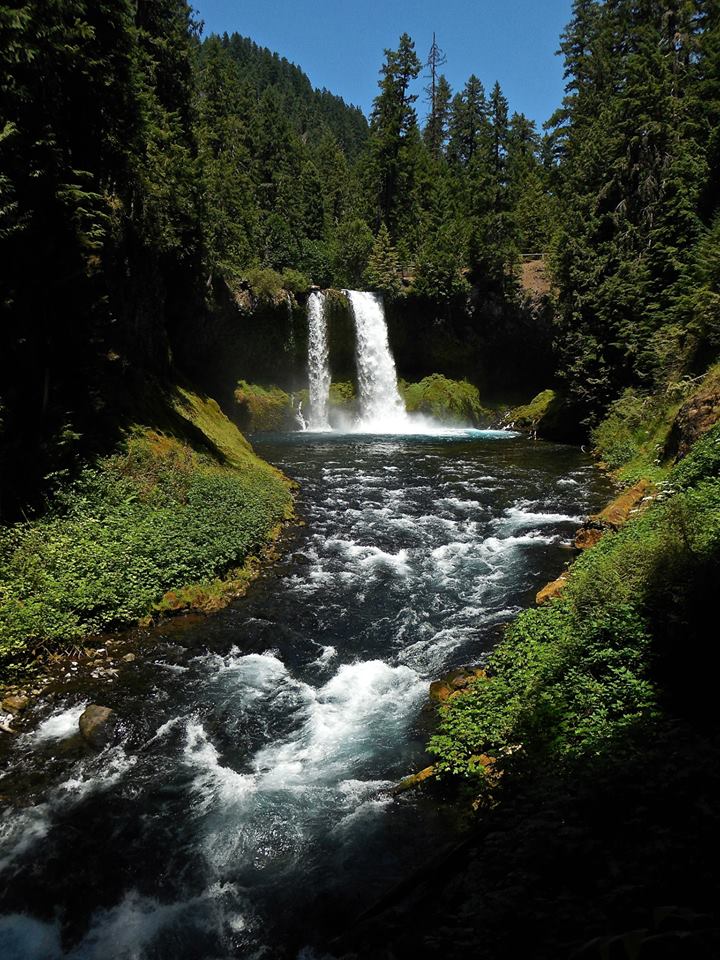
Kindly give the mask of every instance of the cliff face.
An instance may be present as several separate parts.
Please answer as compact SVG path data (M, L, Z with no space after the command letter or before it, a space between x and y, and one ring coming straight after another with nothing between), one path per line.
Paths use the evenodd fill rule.
M475 289L470 298L442 306L409 293L385 302L389 337L399 377L414 382L438 372L454 379L466 379L480 387L481 394L509 398L530 396L553 382L552 309L547 297L525 291L513 301L494 299ZM280 290L260 298L248 289L231 290L223 281L213 287L211 304L204 312L202 325L190 321L176 331L172 343L173 359L184 372L220 401L226 410L232 410L234 392L239 380L279 387L291 393L307 386L307 294ZM355 379L355 330L348 302L341 291L329 291L326 303L331 371L335 382Z

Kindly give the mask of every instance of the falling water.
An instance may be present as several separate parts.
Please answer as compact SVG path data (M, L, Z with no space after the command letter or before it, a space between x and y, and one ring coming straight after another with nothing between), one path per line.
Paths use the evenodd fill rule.
M389 345L387 328L382 300L378 294L346 290L346 294L351 304L356 330L356 350L360 415L359 428L373 432L403 432L408 429L409 419L403 402L398 391L395 363Z
M328 409L331 378L329 366L329 357L325 308L326 297L324 293L317 291L310 294L308 301L308 325L309 329L308 346L308 359L310 406L308 430L329 430Z

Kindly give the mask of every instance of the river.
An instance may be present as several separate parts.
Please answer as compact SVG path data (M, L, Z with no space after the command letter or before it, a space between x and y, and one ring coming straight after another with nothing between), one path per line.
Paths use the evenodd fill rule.
M286 958L324 956L332 938L395 883L455 837L457 812L415 793L392 799L387 788L428 761L423 747L433 727L427 683L455 666L480 663L511 619L572 555L568 547L582 518L607 500L608 484L579 450L500 433L467 432L444 436L402 437L295 434L257 439L257 451L300 482L299 511L306 524L294 532L283 560L265 573L244 598L211 618L190 618L138 637L140 656L112 680L73 675L54 699L38 704L20 736L2 743L0 838L0 956L5 960L198 960L202 958ZM123 742L95 755L76 736L78 714L89 701L112 706L122 718Z

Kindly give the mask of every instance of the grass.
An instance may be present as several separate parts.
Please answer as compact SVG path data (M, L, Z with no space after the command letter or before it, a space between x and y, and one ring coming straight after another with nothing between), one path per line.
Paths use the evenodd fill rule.
M131 428L113 453L84 466L73 481L64 480L49 500L47 511L40 518L0 530L0 672L6 679L25 670L36 654L77 641L85 636L128 625L154 613L179 609L190 604L211 606L248 580L255 556L274 535L280 522L291 515L292 501L289 480L258 458L237 428L226 419L215 402L179 388L166 396L163 430L137 424Z

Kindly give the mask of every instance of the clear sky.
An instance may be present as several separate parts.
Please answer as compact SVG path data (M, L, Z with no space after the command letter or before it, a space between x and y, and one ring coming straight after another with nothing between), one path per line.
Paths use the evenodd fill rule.
M315 87L326 87L368 113L377 90L378 73L385 47L396 47L400 34L406 30L413 38L421 58L425 60L434 32L448 59L444 70L454 90L460 88L471 73L476 73L488 88L498 79L512 107L542 125L559 104L563 94L562 61L556 54L560 33L570 18L571 0L356 0L194 0L194 5L205 24L205 32L239 32L302 67Z

